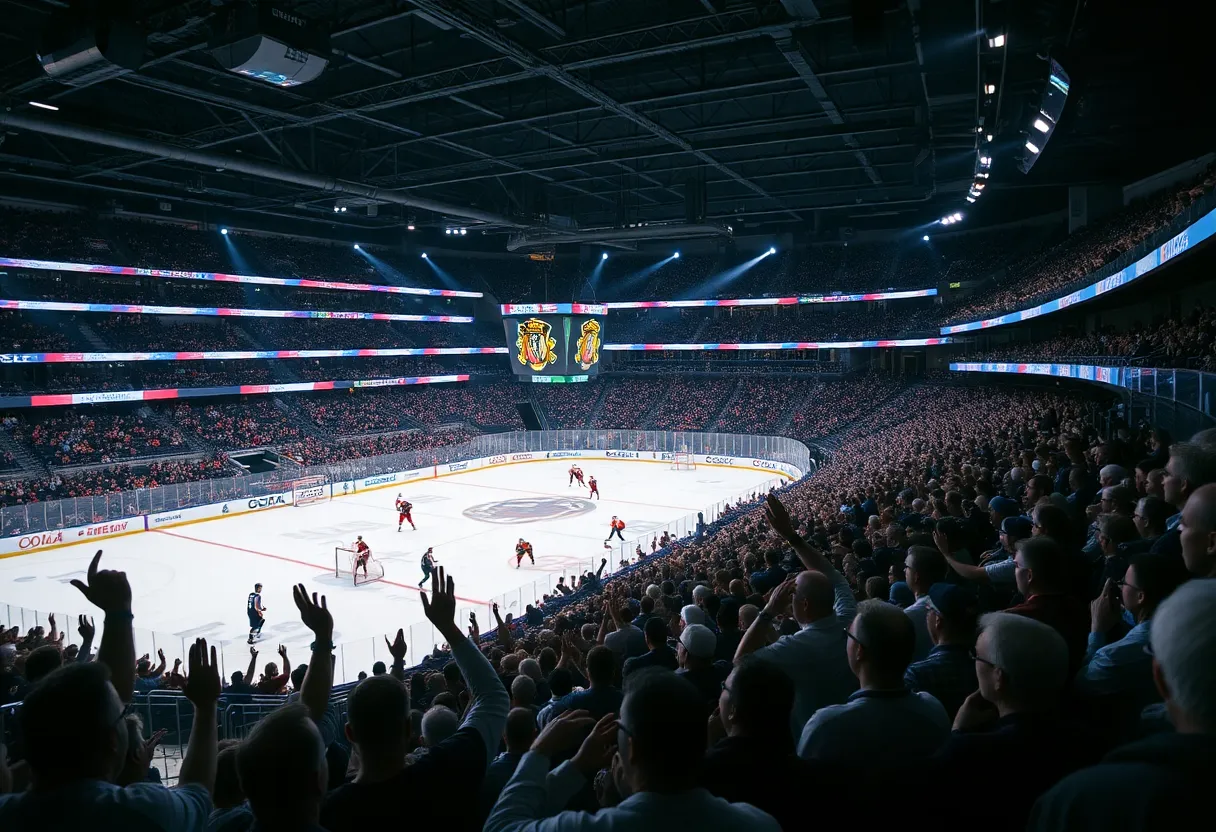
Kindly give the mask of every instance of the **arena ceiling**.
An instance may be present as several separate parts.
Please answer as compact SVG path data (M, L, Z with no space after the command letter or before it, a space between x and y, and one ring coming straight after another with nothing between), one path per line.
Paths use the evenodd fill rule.
M912 227L964 206L979 147L977 119L996 127L998 148L1019 146L1019 107L1045 79L1043 55L1069 54L1082 87L1088 77L1095 100L1060 130L1037 179L994 169L994 204L1003 181L1013 188L1058 187L1127 171L1127 142L1143 142L1142 125L1128 118L1126 77L1144 77L1124 52L1086 43L1087 33L1113 24L1076 2L1037 0L458 0L284 2L277 5L321 23L331 36L330 64L315 81L286 90L224 70L207 50L211 19L223 0L129 4L148 39L142 67L74 87L48 78L35 59L41 34L70 4L56 0L0 0L2 52L0 178L8 194L77 201L113 200L151 212L166 201L179 213L218 222L323 220L359 234L396 232L412 221L423 231L457 225L493 233L480 244L501 250L504 232L548 234L561 241L578 229L694 221L742 230L825 232L840 226ZM1009 48L993 50L976 31L1009 31ZM1213 129L1208 125L1175 136L1202 145ZM32 107L30 100L58 106L56 113ZM1006 202L1034 206L1034 194ZM1125 124L1126 135L1110 132L1111 121ZM1137 27L1152 10L1137 10Z

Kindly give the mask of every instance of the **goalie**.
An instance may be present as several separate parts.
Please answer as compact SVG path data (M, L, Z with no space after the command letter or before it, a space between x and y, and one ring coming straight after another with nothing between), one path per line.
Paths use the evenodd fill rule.
M355 554L354 562L352 570L357 580L358 569L362 568L365 579L369 578L368 569L368 563L372 554L370 548L360 535L351 547Z

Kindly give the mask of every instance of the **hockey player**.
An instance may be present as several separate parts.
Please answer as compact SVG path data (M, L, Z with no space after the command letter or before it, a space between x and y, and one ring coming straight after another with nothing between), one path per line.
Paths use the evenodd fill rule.
M366 578L368 575L367 563L371 556L371 550L360 534L352 547L355 552L355 563L352 571L357 572L361 566Z
M589 497L594 495L597 499L600 499L600 494L598 488L598 484L594 476L592 474L588 480L588 485L590 490Z
M611 519L610 524L610 533L605 543L612 539L613 535L616 535L623 543L624 541L622 532L625 527L625 523L617 518L614 514Z
M536 565L531 544L522 538L520 538L515 548L515 552L517 560L517 569L520 568L523 557L527 556L530 560L532 565Z
M576 478L581 476L581 472L577 464L572 464L569 470L569 480L568 487L572 487L573 484Z
M412 520L411 514L412 510L412 504L408 501L399 493L396 500L396 508L399 514L399 523L397 531L401 533L404 522L409 522L413 530L417 529Z
M261 597L262 583L256 583L247 600L247 612L250 629L248 639L248 644L253 644L255 639L261 637L261 630L264 624L266 608L263 606Z
M575 479L581 487L586 487L584 480L584 474L580 467L575 466L574 475Z
M433 556L433 547L429 547L423 555L421 559L421 568L423 572L423 576L418 585L420 589L430 578L435 566L438 562Z

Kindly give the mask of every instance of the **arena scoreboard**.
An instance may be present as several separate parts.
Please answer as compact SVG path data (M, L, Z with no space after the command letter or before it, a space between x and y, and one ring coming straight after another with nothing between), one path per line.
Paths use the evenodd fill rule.
M605 325L608 309L606 305L577 303L547 304L505 304L501 306L510 363L514 374L524 382L557 383L586 381L598 375L604 345Z

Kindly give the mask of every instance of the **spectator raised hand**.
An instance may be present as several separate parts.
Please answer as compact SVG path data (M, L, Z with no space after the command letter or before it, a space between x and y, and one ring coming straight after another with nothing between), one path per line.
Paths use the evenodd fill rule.
M87 584L77 579L72 579L70 583L84 594L87 599L106 613L105 625L97 659L109 668L113 685L123 703L130 702L133 695L136 675L131 607L132 593L126 574L120 571L98 569L103 551L98 549L90 563L87 573Z

